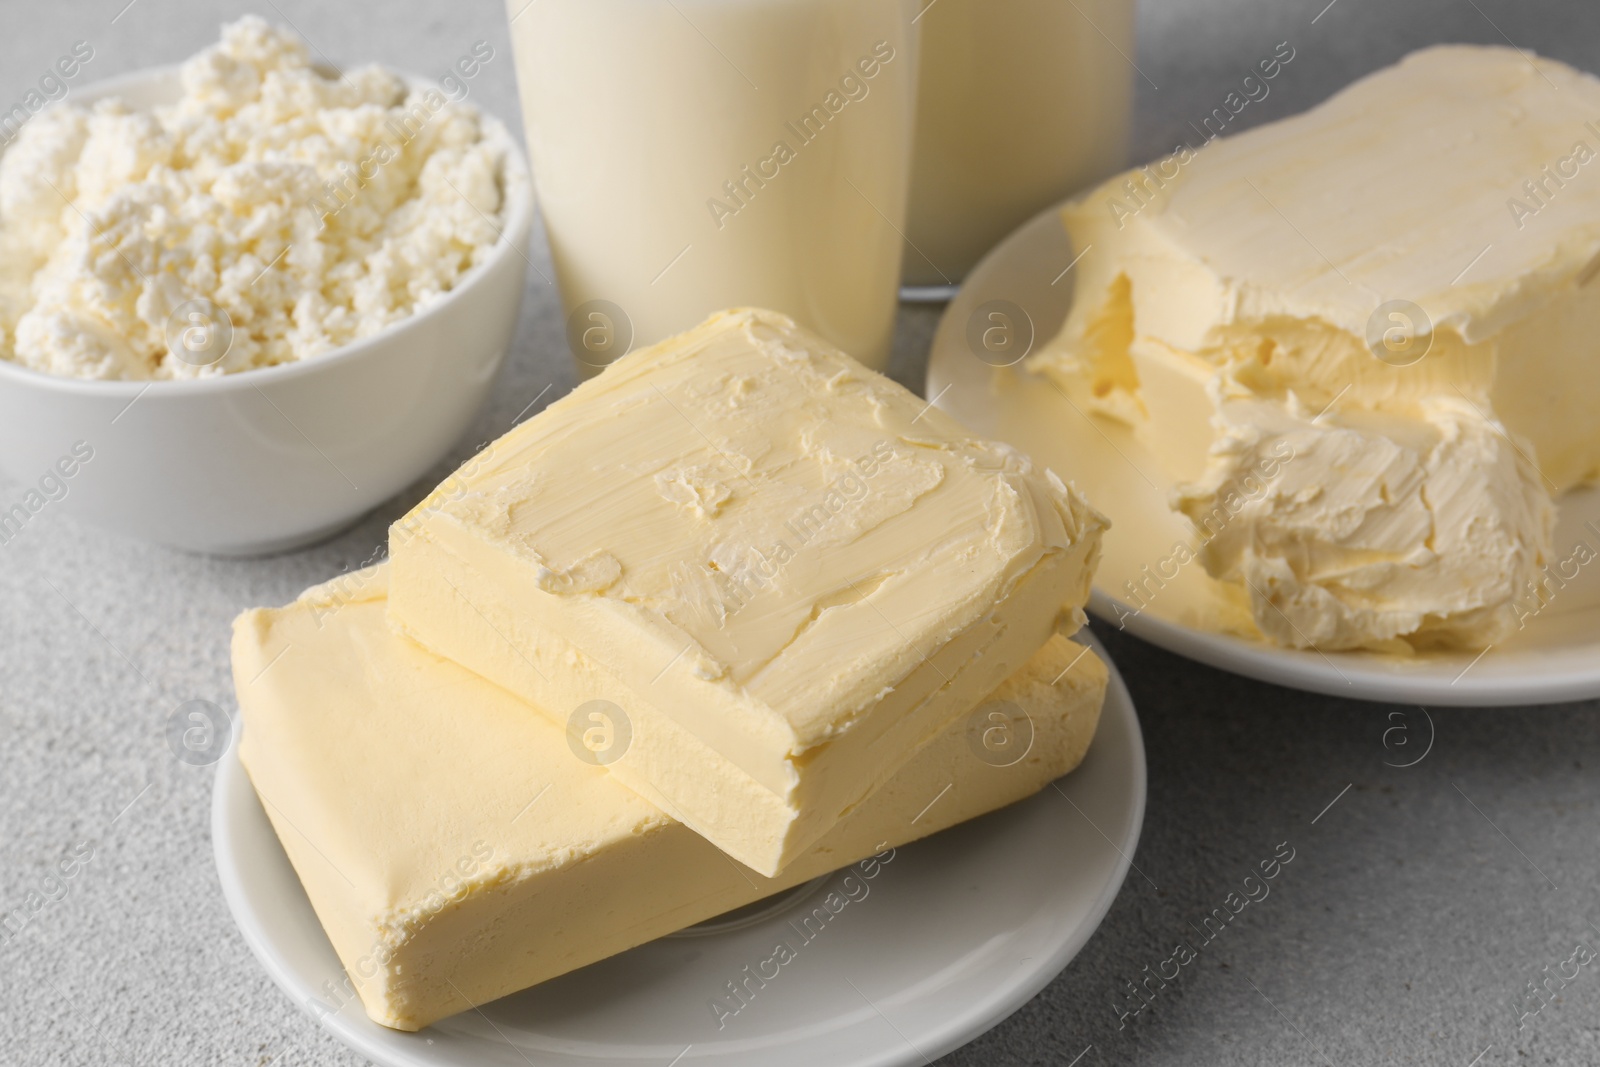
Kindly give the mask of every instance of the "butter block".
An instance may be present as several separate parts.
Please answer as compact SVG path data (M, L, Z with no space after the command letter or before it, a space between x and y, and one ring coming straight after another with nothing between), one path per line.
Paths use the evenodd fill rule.
M1418 402L1425 418L1401 418L1378 411L1334 414L1313 422L1316 413L1258 400L1230 400L1218 409L1219 434L1206 475L1177 489L1175 505L1200 532L1202 564L1218 578L1241 584L1260 631L1280 645L1329 649L1361 647L1475 646L1507 625L1499 614L1516 610L1518 576L1535 571L1555 516L1531 461L1459 397L1442 396Z
M495 442L391 529L391 618L420 644L496 682L564 723L589 701L604 700L620 709L630 743L608 767L622 782L753 869L773 876L882 784L913 752L1023 665L1058 627L1077 627L1105 522L1056 477L1007 446L973 437L942 412L772 312L744 310L716 314L698 328L626 358Z
M651 806L598 766L575 756L566 731L497 686L395 634L384 618L387 575L380 566L310 590L288 608L246 611L234 624L233 668L244 727L239 756L330 940L371 1019L407 1031L550 978L1026 797L1078 764L1093 737L1107 682L1107 669L1091 652L1057 635L970 715L951 725L774 880L742 868L703 838ZM1024 748L1014 753L985 739L996 728Z
M1551 556L1555 496L1600 477L1600 303L1592 284L1600 258L1600 184L1586 174L1600 150L1600 80L1553 61L1501 47L1447 46L1422 50L1358 82L1304 114L1200 145L1120 175L1063 208L1062 221L1079 250L1076 301L1059 336L1031 357L1030 368L1052 375L1084 408L1131 424L1176 487L1172 505L1188 514L1231 514L1226 538L1196 527L1208 573L1244 588L1264 636L1287 645L1320 648L1484 647L1511 634L1522 622L1517 604ZM1266 487L1241 513L1218 494L1253 476ZM1263 451L1288 444L1283 481L1259 477Z

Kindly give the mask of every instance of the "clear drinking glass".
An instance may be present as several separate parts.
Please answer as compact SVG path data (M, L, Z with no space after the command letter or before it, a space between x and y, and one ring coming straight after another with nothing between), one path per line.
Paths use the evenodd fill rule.
M916 0L508 0L519 86L538 198L568 321L568 338L582 370L591 374L628 351L690 327L717 309L762 305L789 315L871 366L883 368L889 355L901 264L917 78Z
M904 276L907 287L928 287L926 294L908 290L907 296L945 297L988 250L1037 212L1125 166L1133 96L1134 0L935 0L921 16L921 73Z

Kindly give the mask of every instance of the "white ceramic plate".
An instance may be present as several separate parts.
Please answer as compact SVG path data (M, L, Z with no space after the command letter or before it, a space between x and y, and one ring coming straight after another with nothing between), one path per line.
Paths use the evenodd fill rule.
M1046 382L1017 365L996 367L1028 346L1040 347L1056 335L1071 303L1074 255L1055 208L1019 228L975 269L944 315L930 357L926 395L974 430L1011 442L1070 479L1113 520L1090 609L1101 618L1180 655L1254 678L1300 689L1371 700L1442 705L1488 705L1550 703L1600 696L1600 566L1576 567L1577 575L1515 637L1480 654L1430 654L1407 659L1362 652L1323 653L1285 649L1201 627L1196 620L1215 617L1220 587L1196 565L1163 568L1177 574L1160 587L1143 577L1146 567L1163 567L1176 545L1193 543L1187 524L1167 507L1158 465L1124 427L1083 413ZM1584 489L1561 499L1557 558L1567 558L1580 539L1600 552L1600 492ZM973 335L992 325L1013 330L1011 351L996 357ZM1138 611L1125 583L1141 581L1151 591Z
M836 875L721 919L649 944L412 1034L371 1023L355 1000L330 996L344 974L231 746L222 759L214 786L213 835L217 866L227 902L253 952L281 988L346 1044L385 1067L443 1067L449 1065L678 1067L760 1063L769 1067L886 1067L923 1064L969 1041L1016 1010L1064 968L1104 917L1128 870L1145 812L1146 771L1141 732L1128 692L1112 666L1111 684L1095 741L1081 767L1034 798L900 849L871 882L869 892L801 949L779 977L719 1030L707 1003L748 963L766 958L794 912L812 906Z

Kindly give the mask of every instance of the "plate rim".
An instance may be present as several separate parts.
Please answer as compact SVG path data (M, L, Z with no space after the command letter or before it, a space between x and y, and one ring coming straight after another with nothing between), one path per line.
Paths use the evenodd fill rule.
M1071 638L1092 648L1108 668L1108 685L1095 738L1114 719L1127 744L1127 766L1120 769L1119 805L1127 812L1128 830L1119 841L1106 838L1117 854L1106 862L1104 877L1082 920L1032 967L1018 969L1012 978L994 986L967 1011L922 1034L914 1047L907 1042L840 1063L835 1067L912 1067L960 1048L1002 1023L1058 977L1099 929L1125 883L1142 835L1148 795L1148 766L1142 728L1130 691L1100 638L1086 626ZM363 1011L318 1013L311 1009L315 993L300 982L268 922L257 912L238 860L254 847L282 848L274 834L267 842L243 840L232 825L241 795L260 806L238 754L243 719L236 714L229 746L218 761L213 778L210 818L214 864L230 915L255 960L298 1009L346 1047L384 1067L437 1067L460 1062L442 1053L415 1056L407 1044L429 1028L413 1033L391 1030L371 1021ZM1018 803L1024 803L1073 778L1071 771ZM326 937L319 924L316 934Z
M1393 658L1391 670L1346 653L1285 648L1219 631L1204 630L1152 611L1136 611L1099 583L1093 586L1087 611L1102 623L1197 663L1260 681L1301 691L1377 703L1414 703L1456 707L1539 706L1600 698L1600 637L1570 654L1592 653L1593 668L1585 670L1564 664L1556 670L1527 668L1465 677L1483 655L1467 663L1465 654L1448 663L1421 653L1416 659ZM959 359L972 357L959 352L962 332L957 315L999 283L995 278L1029 238L1037 239L1044 230L1055 225L1068 198L1032 216L997 245L974 267L940 317L930 350L923 391L935 405L960 421L962 414L947 397L962 377L951 369ZM1063 318L1075 294L1069 285L1057 306ZM1033 336L1033 347L1051 339L1053 330ZM1023 381L1034 376L1023 370L1018 376Z
M1588 700L1600 695L1600 668L1592 675L1557 675L1544 681L1542 688L1529 691L1530 679L1517 675L1481 675L1466 688L1450 692L1452 684L1431 671L1409 675L1398 669L1390 674L1352 660L1348 676L1334 662L1318 662L1319 657L1331 658L1340 654L1281 648L1219 632L1209 632L1135 609L1095 588L1088 609L1098 620L1196 662L1260 681L1308 692L1376 703L1426 703L1454 707L1536 706ZM1596 655L1600 658L1600 642L1596 642ZM1408 660L1395 661L1402 669ZM1456 677L1465 675L1471 664Z

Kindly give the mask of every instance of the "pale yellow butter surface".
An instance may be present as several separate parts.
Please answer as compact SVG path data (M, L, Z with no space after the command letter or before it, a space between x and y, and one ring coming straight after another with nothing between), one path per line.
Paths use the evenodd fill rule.
M1206 569L1247 596L1259 630L1283 645L1323 648L1485 647L1519 628L1525 599L1551 556L1553 497L1600 474L1600 301L1593 281L1600 258L1600 80L1553 61L1501 47L1445 46L1416 52L1306 112L1122 174L1064 208L1064 222L1078 250L1076 301L1060 336L1031 357L1085 408L1131 424L1177 488L1172 503L1195 521Z
M383 1025L409 1030L545 980L1030 795L1080 762L1094 733L1107 682L1106 667L1088 650L1057 636L968 716L953 724L774 880L744 868L574 752L563 729L498 687L395 634L385 621L386 572L380 567L314 588L289 607L248 611L234 625L233 664L244 728L240 756L306 892L369 1016ZM996 727L990 714L1001 714L1008 738L1030 738L1022 753L996 752L981 734Z
M627 785L755 870L774 875L884 781L921 745L1020 667L1059 628L1074 629L1087 595L1105 521L1060 481L1008 446L976 438L929 404L773 313L745 310L720 313L686 334L631 355L489 446L391 529L391 614L397 626L426 647L495 681L562 721L595 698L625 710L632 747L609 768Z

